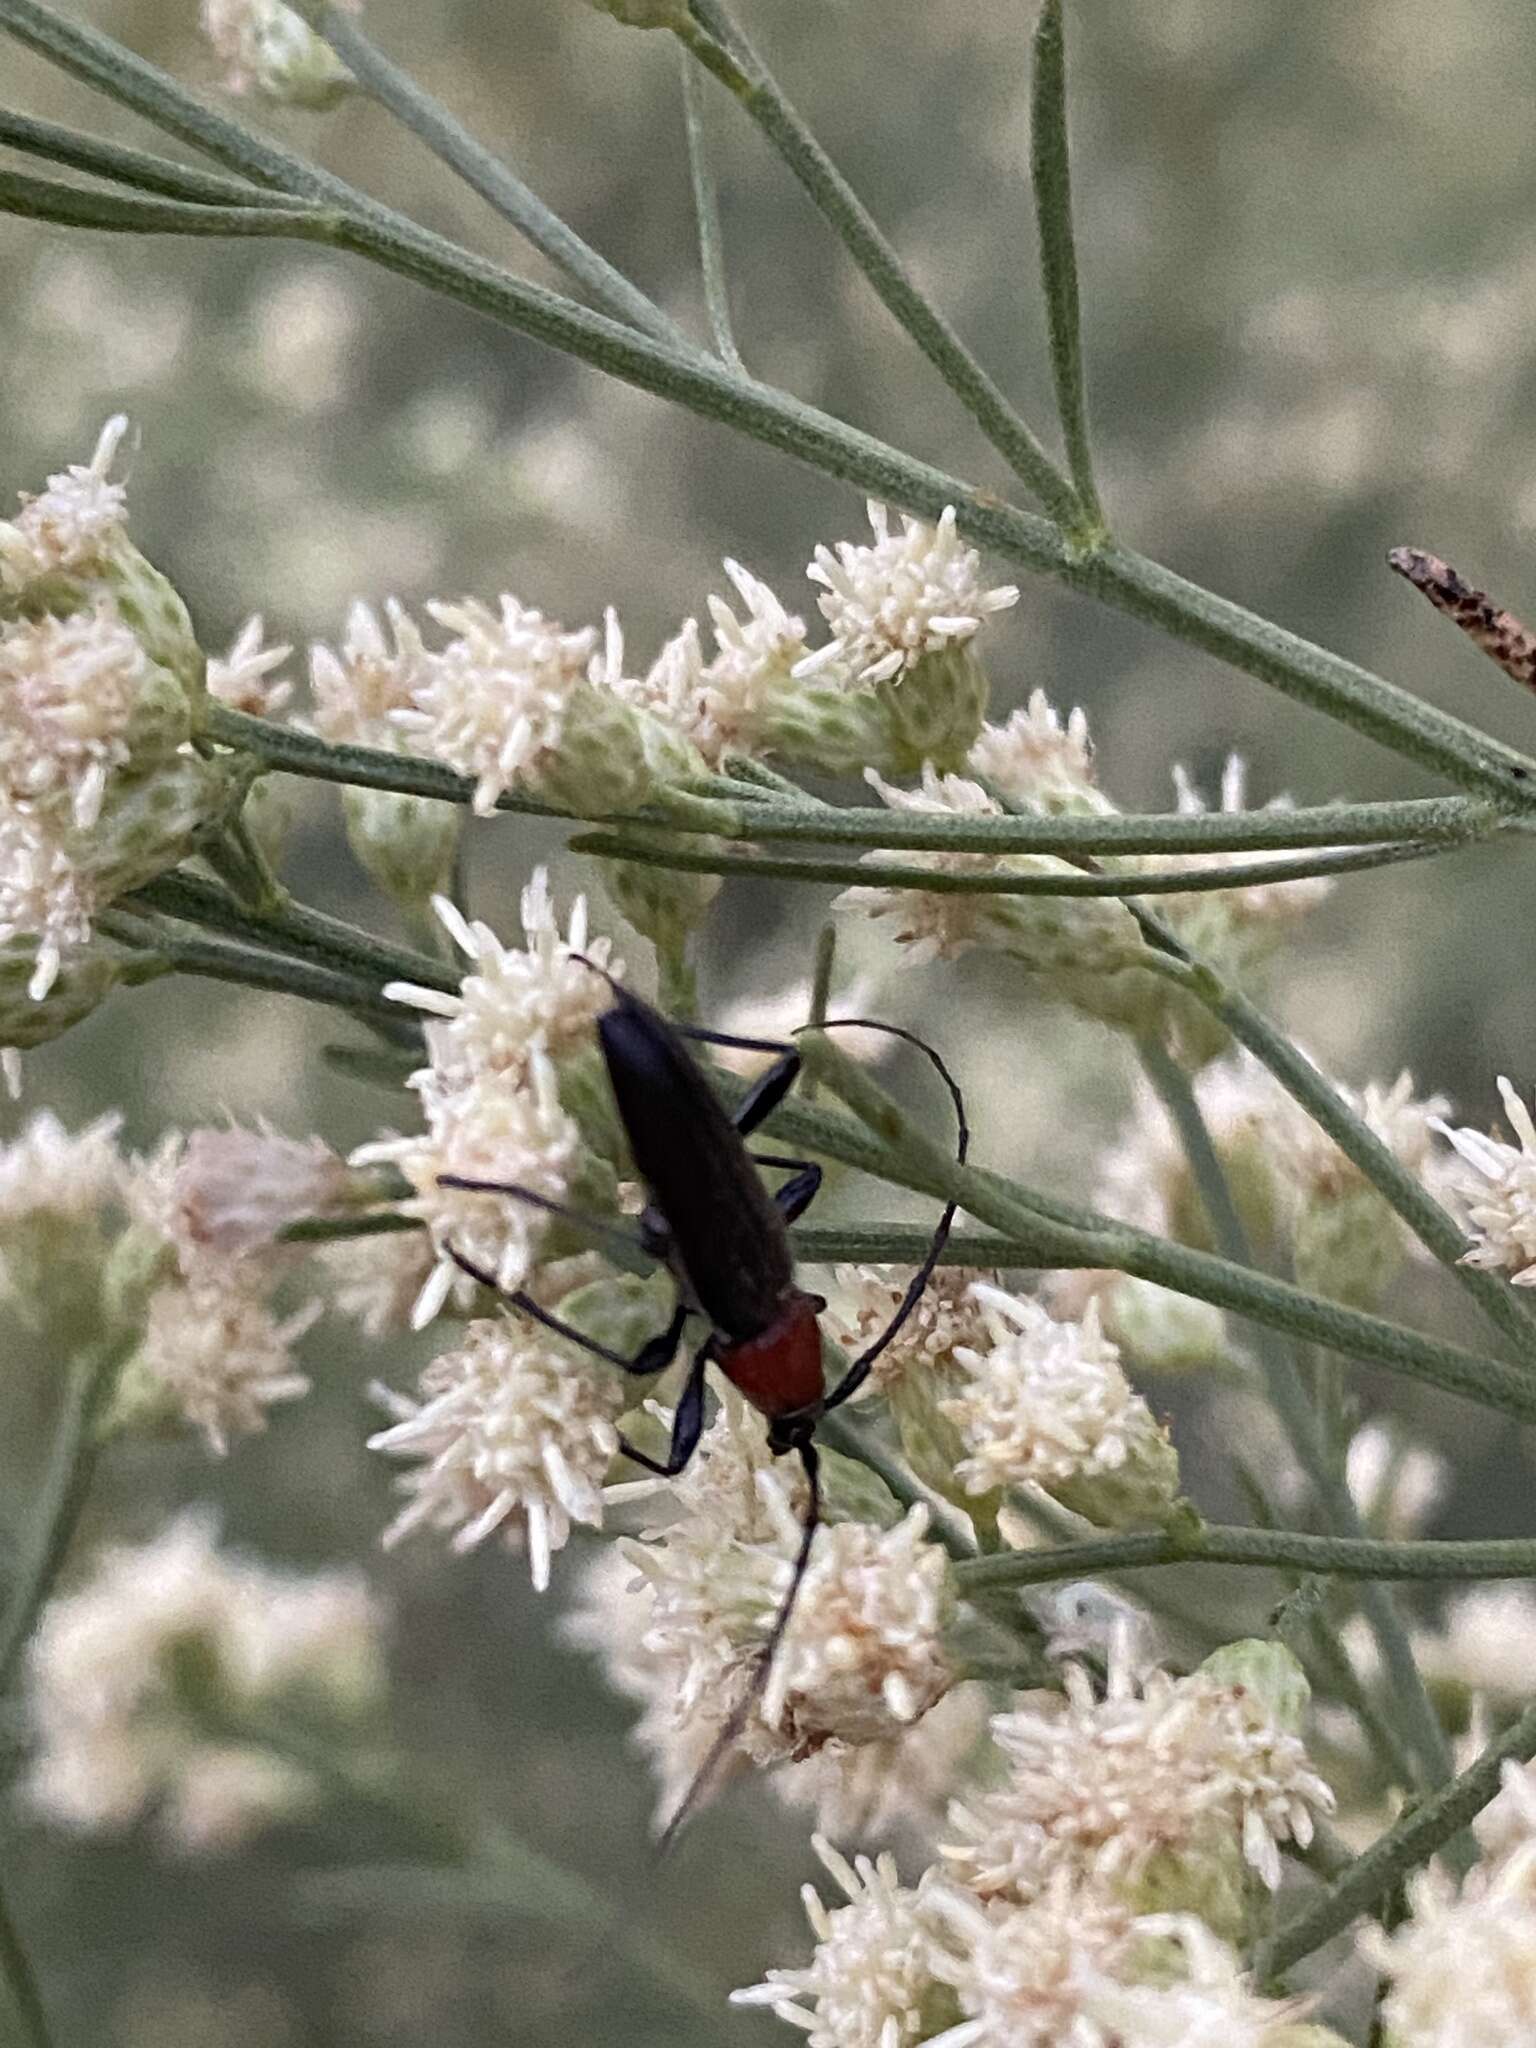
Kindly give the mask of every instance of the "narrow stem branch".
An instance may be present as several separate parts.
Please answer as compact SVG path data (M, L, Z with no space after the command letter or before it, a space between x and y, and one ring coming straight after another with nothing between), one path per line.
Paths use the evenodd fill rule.
M1407 1875L1424 1864L1462 1831L1498 1792L1504 1762L1528 1763L1536 1753L1536 1708L1532 1706L1510 1723L1466 1771L1418 1806L1355 1859L1340 1879L1278 1931L1256 1956L1255 1969L1261 1980L1277 1981L1298 1962L1349 1927L1354 1920L1390 1895Z
M513 170L483 145L444 106L384 54L351 16L333 5L316 9L311 24L362 86L460 178L608 314L678 350L690 352L696 346L653 301L559 217Z
M990 1587L1018 1588L1121 1571L1182 1564L1243 1565L1378 1581L1470 1581L1536 1576L1536 1538L1465 1541L1386 1541L1256 1528L1202 1525L1195 1530L1126 1532L1038 1551L1008 1552L956 1564L956 1581L963 1593Z
M1289 1347L1273 1330L1259 1329L1257 1350L1270 1402L1334 1536L1361 1541L1366 1533L1355 1503L1326 1440ZM1253 1267L1252 1251L1190 1079L1158 1044L1143 1045L1142 1061L1183 1145L1221 1253L1237 1265ZM1379 1584L1362 1587L1360 1602L1390 1679L1390 1705L1421 1768L1409 1782L1443 1783L1451 1774L1452 1758L1439 1718L1425 1689L1406 1627L1390 1595Z
M1442 838L1206 868L1103 873L1059 872L1041 874L957 873L897 864L779 857L725 848L690 849L611 832L589 834L571 841L571 851L677 870L857 886L907 888L933 894L1111 898L1161 894L1209 893L1387 867L1461 850L1471 839Z
M1035 34L1031 124L1031 170L1056 398L1074 486L1081 505L1085 539L1096 543L1102 536L1104 522L1093 471L1083 364L1078 279L1071 206L1064 40L1061 0L1045 0Z
M716 354L725 365L743 375L747 374L734 338L717 188L709 156L700 72L686 49L680 52L684 117L705 307Z
M286 197L259 185L194 168L157 155L9 110L0 109L0 145L144 191L197 204L283 207L290 203Z
M39 1985L23 1940L18 1929L3 1890L0 1888L0 1980L13 2008L27 2048L51 2048L52 2037Z
M765 136L852 257L888 311L923 352L1011 468L1059 524L1073 527L1080 511L1074 492L1021 416L959 338L943 314L920 291L870 213L815 138L764 63L717 0L691 0L696 27L677 31L695 57L728 89Z

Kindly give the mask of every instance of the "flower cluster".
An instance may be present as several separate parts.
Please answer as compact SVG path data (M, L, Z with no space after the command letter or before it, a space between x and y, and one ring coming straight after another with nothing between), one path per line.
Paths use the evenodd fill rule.
M297 1712L309 1750L322 1726L352 1744L378 1708L383 1684L381 1611L357 1574L331 1571L303 1579L219 1552L211 1518L187 1512L146 1545L108 1548L83 1586L49 1604L30 1649L27 1706L36 1746L23 1791L30 1805L55 1821L84 1830L120 1829L149 1812L174 1844L191 1851L232 1848L258 1828L315 1803L323 1791L304 1764L280 1749L283 1716Z
M236 95L254 91L283 105L322 110L334 105L351 86L351 74L297 11L277 0L200 0L202 31L223 66L225 88ZM361 0L337 0L348 12L357 12Z
M1507 1271L1516 1286L1536 1285L1536 1125L1518 1093L1503 1075L1496 1082L1509 1124L1519 1142L1517 1146L1468 1128L1453 1128L1443 1120L1448 1106L1441 1104L1432 1125L1452 1146L1456 1161L1443 1175L1445 1190L1465 1214L1472 1240L1463 1262L1480 1268Z

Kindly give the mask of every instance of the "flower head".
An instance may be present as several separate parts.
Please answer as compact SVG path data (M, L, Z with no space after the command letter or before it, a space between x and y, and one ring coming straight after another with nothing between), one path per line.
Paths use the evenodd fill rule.
M151 668L142 648L108 600L60 619L48 614L0 626L0 779L15 802L66 795L75 828L88 831L99 816L109 774L133 758L132 733Z
M1037 1303L980 1282L970 1289L987 1331L981 1346L961 1345L954 1354L965 1375L960 1391L938 1405L959 1430L967 1455L956 1474L969 1492L979 1494L1010 1485L1034 1484L1102 1526L1161 1519L1177 1499L1179 1464L1166 1432L1123 1375L1116 1347L1102 1335L1094 1302L1078 1323L1057 1322Z
M594 1024L612 999L602 972L619 973L608 938L590 936L585 898L577 897L564 933L556 917L546 868L536 869L521 898L522 947L505 947L483 921L468 922L446 898L433 903L439 919L471 966L455 995L402 983L388 984L385 994L444 1021L428 1027L435 1087L451 1089L483 1077L524 1078L532 1051L541 1051L556 1059L591 1044Z
M265 645L262 616L253 614L240 629L225 656L208 658L205 681L210 696L230 708L255 716L270 718L285 707L292 695L293 683L273 673L287 661L293 650L289 645Z
M489 815L499 795L534 777L561 746L569 706L599 645L593 627L572 632L505 594L495 612L476 600L429 605L433 617L455 635L446 648L430 657L411 692L410 706L391 713L395 723L434 755L475 780L474 810Z
M171 1191L177 1237L220 1258L269 1249L287 1224L334 1212L356 1194L356 1179L339 1156L319 1138L289 1139L267 1127L249 1128L199 1128L187 1134L174 1168Z
M53 987L68 952L84 946L90 938L97 894L92 877L79 864L60 821L39 806L10 801L0 792L0 944L24 937L37 940L36 963L28 986L32 1000L41 1001Z
M1154 1670L1138 1684L1121 1655L1112 1652L1109 1693L1099 1700L1082 1671L1067 1667L1065 1699L1051 1694L996 1718L992 1731L1009 1764L1008 1780L970 1805L956 1805L951 1820L960 1839L944 1852L959 1879L979 1895L1029 1898L1062 1869L1087 1877L1132 1904L1194 1904L1211 1923L1240 1924L1243 1862L1272 1890L1280 1879L1279 1843L1311 1840L1313 1811L1331 1811L1332 1793L1310 1765L1304 1746L1249 1684L1202 1669L1179 1679Z
M1536 1691L1536 1592L1526 1583L1473 1585L1456 1591L1448 1601L1440 1632L1416 1638L1415 1649L1425 1674L1432 1679L1457 1683L1503 1708L1523 1705Z
M1240 887L1219 896L1219 915L1243 925L1256 925L1298 916L1328 896L1333 888L1332 879L1324 875ZM1247 799L1247 765L1239 755L1230 754L1223 768L1217 810L1221 816L1249 815ZM1148 863L1158 868L1208 872L1247 861L1252 856L1240 849L1225 852L1151 856ZM1173 768L1177 816L1205 816L1212 808L1181 764ZM1172 923L1201 921L1207 914L1198 895L1174 896L1167 899ZM1262 812L1282 812L1293 808L1291 798L1281 795L1262 806Z
M351 83L351 74L300 14L278 0L201 0L201 22L204 33L225 67L225 88L236 95L255 90L280 103L321 110L333 104ZM361 0L338 0L347 11L356 11Z
M14 590L34 579L59 572L72 573L96 567L125 531L125 486L111 479L111 470L128 425L126 415L115 415L101 428L91 460L50 476L43 493L22 496L22 509L14 521L0 523L0 581Z
M801 1969L772 1968L762 1983L731 1993L733 2004L770 2007L778 2017L806 2031L807 2048L909 2048L928 2039L947 2017L948 2000L933 1970L931 1937L921 1894L900 1884L892 1858L859 1856L850 1863L822 1836L812 1838L816 1853L847 1901L830 1909L810 1885L801 1896L817 1943L811 1963Z
M429 659L418 628L404 607L391 597L383 607L389 631L369 605L357 600L348 609L344 637L338 650L316 642L310 648L309 675L316 727L323 737L334 742L389 747L400 744L394 715L412 708L414 691L426 680Z
M563 1200L581 1148L579 1127L561 1106L555 1067L543 1050L530 1050L524 1085L514 1087L493 1075L425 1097L430 1119L429 1129L413 1137L376 1140L353 1151L352 1164L394 1164L416 1190L401 1210L428 1225L438 1260L419 1298L413 1320L422 1328L442 1307L458 1277L453 1251L490 1273L503 1291L517 1288L527 1275L545 1226L547 1212L508 1194L470 1192L443 1185L444 1177L455 1176L524 1188L551 1204Z
M987 1341L986 1312L972 1285L978 1276L966 1268L942 1267L936 1270L894 1339L876 1361L862 1394L888 1393L909 1377L954 1381L959 1348ZM833 1333L850 1353L860 1351L885 1330L903 1301L910 1273L902 1268L846 1265L835 1269L837 1292L831 1305L830 1321Z
M1362 1948L1389 1980L1383 2010L1392 2048L1524 2048L1536 2033L1536 1843L1527 1843L1481 1873L1475 1872L1460 1897L1439 1872L1423 1872L1409 1882L1410 1916L1390 1937L1374 1927L1362 1938Z
M970 771L1001 788L1010 798L1048 815L1086 810L1106 811L1114 808L1096 787L1093 749L1085 713L1075 706L1064 721L1041 689L1035 689L1025 706L1015 709L1003 726L985 725L972 746L968 764Z
M355 1574L331 1572L302 1579L219 1553L210 1519L188 1512L148 1544L103 1551L88 1582L47 1607L29 1652L28 1712L37 1745L24 1792L47 1818L82 1829L120 1829L153 1804L168 1835L185 1849L226 1848L288 1809L312 1803L321 1790L300 1768L253 1743L230 1742L208 1719L268 1718L301 1699L310 1728L317 1716L349 1731L376 1706L382 1687L381 1612Z
M422 1374L419 1401L384 1393L395 1423L369 1439L369 1448L420 1462L401 1481L410 1501L384 1534L389 1545L423 1525L453 1530L453 1549L467 1552L498 1530L527 1540L533 1584L547 1588L551 1553L565 1546L572 1524L602 1525L601 1484L619 1447L616 1421L629 1402L623 1379L616 1371L523 1319L503 1316L470 1322L459 1344L433 1361Z
M119 1116L109 1115L71 1135L49 1110L34 1114L16 1138L0 1147L0 1298L34 1328L59 1327L79 1315L94 1317L107 1250L107 1220L122 1204L126 1170L118 1145Z
M875 538L871 546L838 543L835 551L820 545L806 574L825 589L818 603L832 633L830 642L795 665L799 678L836 666L864 684L892 679L915 666L924 656L972 639L988 615L1016 604L1019 590L1013 585L984 589L979 576L979 556L958 535L954 507L946 508L936 528L903 514L900 533L892 533L886 507L872 500L867 507Z
M1467 1128L1453 1128L1436 1115L1430 1123L1453 1146L1459 1167L1447 1175L1448 1185L1465 1210L1473 1240L1461 1263L1485 1269L1508 1271L1515 1286L1536 1285L1536 1123L1510 1081L1499 1075L1497 1086L1518 1147Z

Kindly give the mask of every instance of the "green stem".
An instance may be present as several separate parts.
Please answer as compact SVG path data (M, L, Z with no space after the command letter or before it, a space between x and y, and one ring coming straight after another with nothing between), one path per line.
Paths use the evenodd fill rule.
M461 179L609 315L685 353L695 346L654 302L553 212L509 167L483 145L433 96L425 91L378 48L352 17L332 5L313 11L312 25L361 85Z
M1288 1347L1273 1331L1259 1330L1257 1349L1270 1401L1334 1536L1366 1541L1366 1531ZM1189 1077L1158 1044L1148 1043L1141 1048L1144 1067L1181 1140L1221 1253L1236 1265L1253 1267L1252 1250ZM1363 1587L1359 1601L1375 1639L1390 1682L1389 1699L1402 1723L1403 1735L1422 1763L1422 1777L1431 1785L1441 1784L1452 1774L1452 1756L1440 1721L1424 1687L1406 1627L1389 1594L1379 1584Z
M197 204L246 207L289 204L283 196L257 185L187 166L166 158L39 119L0 108L0 145L144 191Z
M1242 862L1218 868L1102 873L954 873L900 864L777 857L725 848L708 848L694 852L663 842L600 832L573 839L571 851L677 870L868 887L906 888L933 894L1108 898L1161 894L1209 893L1380 868L1454 852L1471 843L1472 835L1320 853L1309 857Z
M52 2038L40 1989L25 1946L10 1910L4 1891L0 1888L0 1978L20 2028L17 2038L31 2048L51 2048Z
M954 1560L970 1562L976 1558L976 1546L967 1522L916 1480L903 1459L842 1409L825 1416L818 1425L818 1440L873 1471L903 1508L921 1504L930 1511L932 1535Z
M717 190L708 151L700 73L686 50L680 52L684 117L705 307L716 354L723 363L743 376L747 374L734 338Z
M1452 1841L1498 1792L1504 1762L1526 1763L1536 1756L1536 1706L1532 1706L1510 1723L1463 1773L1418 1806L1356 1858L1339 1880L1287 1923L1257 1955L1254 1968L1263 1981L1277 1981L1298 1962L1347 1929L1354 1920L1388 1897L1408 1875Z
M1078 278L1071 208L1064 41L1061 0L1045 0L1035 34L1031 126L1031 168L1056 399L1074 487L1080 501L1084 543L1095 546L1103 537L1104 521L1093 473L1083 365Z
M12 1594L0 1622L0 1700L11 1693L20 1661L76 1532L90 1489L100 1445L96 1427L134 1343L122 1342L104 1347L75 1366L68 1378L46 1476L26 1530Z
M1536 1358L1536 1315L1499 1274L1461 1264L1468 1242L1466 1232L1345 1101L1325 1076L1270 1024L1254 1004L1203 964L1151 953L1148 961L1207 1008L1263 1065L1352 1162L1433 1255L1445 1265L1493 1324L1528 1359Z
M1191 1564L1242 1565L1376 1581L1465 1582L1536 1576L1536 1539L1393 1542L1257 1528L1202 1525L1193 1530L1125 1532L1039 1551L1008 1552L956 1564L956 1582L962 1592L995 1587L1017 1588L1159 1566Z
M602 822L659 826L678 833L707 832L757 840L806 841L916 850L1113 855L1226 853L1268 849L1369 847L1436 841L1450 846L1499 831L1508 822L1497 806L1458 796L1223 814L1115 814L1103 817L951 816L896 812L880 808L835 808L795 791L794 801L757 800L733 813L724 801L708 820L693 821L652 810ZM382 749L328 743L311 734L220 706L209 706L204 731L216 742L255 756L271 769L343 784L397 791L468 804L474 781L436 761ZM499 810L571 820L575 814L535 798L510 793L498 801ZM795 788L755 763L753 780L772 793ZM723 778L709 786L723 795L732 785ZM733 794L748 800L753 791L740 787Z
M1059 525L1075 526L1080 512L1074 492L1029 428L943 316L919 290L874 219L799 116L768 69L717 0L691 0L696 25L677 30L693 55L728 89L766 137L847 250L889 312L923 352L990 441Z

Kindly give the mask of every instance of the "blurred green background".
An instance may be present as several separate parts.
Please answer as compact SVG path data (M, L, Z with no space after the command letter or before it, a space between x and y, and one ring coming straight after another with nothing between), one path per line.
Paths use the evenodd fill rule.
M1391 544L1433 547L1518 609L1536 607L1536 153L1536 20L1521 0L1099 1L1069 9L1075 161L1089 361L1107 504L1128 540L1526 747L1536 741L1536 710L1384 569ZM178 1864L139 1839L108 1845L10 1829L7 1872L55 2011L58 2039L161 2048L671 2044L789 2039L771 2019L726 2010L725 1990L803 1952L804 1825L760 1792L736 1791L659 1867L646 1849L651 1785L624 1740L627 1712L553 1630L576 1551L541 1602L504 1551L456 1561L431 1537L378 1557L391 1473L363 1450L369 1377L410 1385L410 1356L369 1351L332 1321L305 1343L316 1392L214 1467L198 1445L123 1448L110 1459L86 1536L152 1534L176 1502L215 1499L233 1541L298 1565L362 1558L393 1601L397 1731L414 1758L618 1900L634 1938L666 1945L696 1990L674 2001L622 1959L610 1934L420 1907L318 1919L295 1895L299 1869L379 1850L344 1815L284 1832L230 1863ZM184 590L206 645L220 648L254 609L281 640L337 638L347 600L512 591L575 625L616 604L641 661L740 557L808 611L801 572L815 542L862 532L852 494L361 267L293 248L94 237L0 224L0 453L6 494L87 453L104 416L126 409L140 437L130 490L136 536ZM749 21L794 96L933 293L1033 420L1050 416L1025 169L1029 4L759 0ZM565 0L369 0L369 30L682 321L700 319L674 49ZM1522 944L1527 875L1507 850L1347 879L1275 975L1274 1008L1342 1079L1390 1076L1404 1060L1477 1123L1492 1115L1494 1072L1536 1080ZM988 637L1001 707L1036 687L1089 710L1105 784L1129 808L1165 806L1175 759L1211 788L1230 748L1252 761L1251 798L1414 795L1430 786L1403 763L1195 654L1038 584ZM1008 481L747 126L709 89L740 343L755 372L984 484ZM350 1144L371 1133L378 1101L321 1068L326 1019L285 1001L165 985L118 1002L28 1064L28 1098L75 1120L121 1103L134 1141L229 1111ZM964 962L965 1032L935 1024L975 1093L991 1157L1088 1189L1127 1092L1126 1060L1107 1034L1047 1009L1005 968ZM369 103L319 117L255 110L293 145L536 278L543 264ZM825 898L746 888L724 897L704 958L707 1002L772 991L800 973ZM1515 1528L1523 1485L1473 1416L1420 1404L1463 1482L1447 1533ZM289 878L311 899L390 927L347 854L330 793L303 786ZM217 90L190 0L97 0L90 18L192 82ZM493 922L559 833L507 817L472 833L472 901ZM6 102L162 148L106 106L4 43ZM0 1471L9 1501L34 1482L42 1397L16 1388ZM881 996L887 1015L932 1012L941 986L932 969Z

